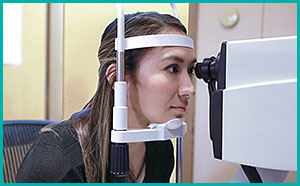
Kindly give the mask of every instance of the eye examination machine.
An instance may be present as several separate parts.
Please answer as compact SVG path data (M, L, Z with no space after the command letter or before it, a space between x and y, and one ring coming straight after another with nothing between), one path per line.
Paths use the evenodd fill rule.
M222 42L219 54L215 57L205 58L202 62L198 62L195 68L195 72L198 79L202 79L208 84L209 98L209 118L210 138L212 142L214 158L239 164L242 164L232 182L283 182L289 171L297 171L297 36L284 37Z

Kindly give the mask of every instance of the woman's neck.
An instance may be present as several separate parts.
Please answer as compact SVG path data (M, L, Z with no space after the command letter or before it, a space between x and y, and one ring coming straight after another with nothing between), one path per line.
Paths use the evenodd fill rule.
M130 111L130 109L128 109L128 128L131 129L140 129L147 128L148 124L147 121L144 120L137 116L138 115L134 112Z
M136 182L138 177L142 174L143 166L144 168L145 158L146 148L145 143L129 143L129 152L130 170L132 177L133 175L131 182Z

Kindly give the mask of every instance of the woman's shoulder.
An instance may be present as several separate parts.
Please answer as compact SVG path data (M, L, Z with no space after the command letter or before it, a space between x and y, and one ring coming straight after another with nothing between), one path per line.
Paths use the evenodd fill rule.
M72 116L68 119L60 122L53 123L43 128L41 131L42 136L47 139L48 138L56 138L53 140L62 143L67 142L70 140L78 140L78 135L75 129L73 128L72 123L81 118L84 118L88 116L90 111L90 109L84 109L82 110L71 115Z
M37 140L35 141L38 143L50 143L62 144L70 140L78 140L77 134L73 127L72 128L70 120L66 120L64 121L53 123L41 129L40 134Z
M55 150L63 156L71 161L80 161L82 157L81 145L80 144L77 133L73 127L72 128L72 123L69 119L64 121L53 124L51 126L41 129L41 133L39 138L34 145L38 148L45 148L45 146L48 146Z

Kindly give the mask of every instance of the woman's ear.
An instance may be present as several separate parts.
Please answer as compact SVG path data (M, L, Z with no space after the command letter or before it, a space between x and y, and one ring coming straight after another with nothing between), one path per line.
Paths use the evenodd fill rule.
M116 76L116 65L117 64L113 63L107 68L106 72L106 76L107 80L114 90L114 84Z

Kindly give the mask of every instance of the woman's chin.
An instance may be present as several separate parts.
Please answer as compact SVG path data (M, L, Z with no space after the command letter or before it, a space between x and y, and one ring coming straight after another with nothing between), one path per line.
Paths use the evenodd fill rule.
M179 114L174 117L176 118L183 118L183 114Z

